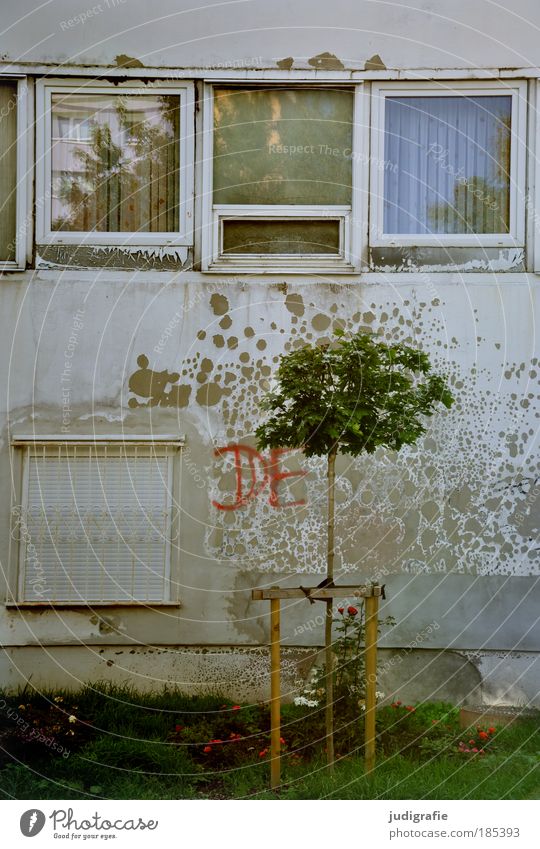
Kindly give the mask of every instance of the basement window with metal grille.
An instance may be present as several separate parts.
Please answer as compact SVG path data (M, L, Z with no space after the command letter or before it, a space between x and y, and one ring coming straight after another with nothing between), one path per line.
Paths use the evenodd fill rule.
M171 591L171 565L178 550L177 540L178 530L175 512L175 456L179 445L174 443L151 444L75 443L46 442L18 443L22 451L22 497L20 506L14 512L19 564L18 597L22 604L175 604Z

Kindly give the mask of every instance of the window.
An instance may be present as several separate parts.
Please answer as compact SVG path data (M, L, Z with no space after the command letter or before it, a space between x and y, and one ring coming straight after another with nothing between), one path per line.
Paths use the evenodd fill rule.
M292 271L315 269L352 270L355 251L351 223L355 193L356 160L353 155L355 131L355 88L317 88L270 85L252 88L215 85L207 99L206 169L204 190L206 227L203 245L203 270L280 268Z
M24 268L26 257L26 234L29 229L26 219L26 146L28 141L26 133L27 93L26 81L22 79L11 79L0 77L0 270Z
M37 223L38 239L40 243L115 245L183 245L192 243L192 190L193 100L191 87L154 87L89 86L83 83L63 85L42 81L38 88L39 152Z
M68 603L165 603L171 600L171 557L177 532L176 521L173 515L175 480L175 444L126 444L47 441L41 442L16 442L24 452L22 474L23 480L21 506L15 512L15 523L19 544L19 602L24 603L49 604Z
M524 242L526 84L478 83L426 84L422 83L399 86L390 83L373 85L373 104L370 245L522 246Z

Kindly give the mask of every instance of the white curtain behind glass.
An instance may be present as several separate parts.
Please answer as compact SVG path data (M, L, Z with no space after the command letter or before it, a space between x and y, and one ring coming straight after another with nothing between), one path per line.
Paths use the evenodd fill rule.
M511 96L387 97L385 109L385 146L384 233L409 234L509 233L509 195Z

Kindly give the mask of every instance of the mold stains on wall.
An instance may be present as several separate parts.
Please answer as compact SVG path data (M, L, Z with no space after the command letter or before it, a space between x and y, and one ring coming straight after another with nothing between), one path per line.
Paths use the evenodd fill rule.
M373 70L377 71L380 70L386 70L386 66L382 60L379 54L375 54L365 61L364 70L368 71Z
M383 563L385 573L531 574L537 571L537 529L540 525L540 461L533 444L540 404L538 360L524 358L518 363L505 362L491 330L487 337L480 328L486 317L469 304L468 316L459 318L429 280L396 293L382 288L372 300L367 289L345 285L296 286L293 290L257 285L235 293L234 310L226 287L201 299L188 330L189 356L171 365L176 371L150 370L146 362L129 382L138 404L163 406L178 382L193 390L181 402L197 436L192 448L209 475L205 543L205 554L230 567L271 572L324 572L325 500L324 461L295 454L275 456L256 451L252 435L263 417L261 404L282 354L306 343L328 344L337 329L374 332L389 342L402 341L429 351L435 369L447 374L456 398L455 406L430 420L424 440L393 455L381 450L370 457L339 458L337 494L337 573L379 574Z
M144 68L144 64L137 58L131 57L125 54L120 54L115 57L115 62L117 67L124 68Z
M294 64L294 57L286 57L286 58L276 61L277 67L281 70L287 70L285 71L291 70Z
M105 635L125 633L127 630L125 623L116 615L112 614L95 614L90 619L91 624L98 625L99 633L101 635Z
M384 692L405 702L412 700L437 700L458 703L464 701L480 701L481 676L476 664L469 659L464 653L452 651L415 650L405 654L395 650L382 649L380 653L380 686Z
M229 304L228 300L225 296L220 294L214 293L210 299L210 305L213 311L216 316L221 316L228 312L229 308Z
M377 272L390 273L402 272L417 273L458 272L462 273L479 272L525 272L525 253L523 248L484 248L480 257L477 249L451 247L447 248L413 247L396 247L370 248L370 269Z
M96 267L100 269L146 271L156 270L167 271L178 271L190 267L190 248L183 246L148 246L142 247L128 246L82 246L38 245L36 249L36 269L41 270L68 267L86 269Z
M296 293L288 294L285 300L285 306L288 311L298 318L303 316L305 310L302 296Z
M31 678L33 686L48 689L55 687L79 687L82 681L100 681L132 686L135 680L138 691L146 692L159 691L165 686L179 689L184 694L221 693L237 701L252 702L269 698L269 653L267 647L201 648L175 647L156 645L150 650L127 643L123 645L103 646L97 653L90 647L50 646L45 654L42 648L15 649L16 661L11 660L11 675L3 675L12 690L21 689ZM303 686L306 675L313 662L314 652L312 648L296 648L282 647L282 689L292 699ZM267 617L261 615L259 619L263 644L268 642Z
M128 402L130 408L159 406L164 407L184 407L188 405L191 389L190 385L176 385L180 379L180 374L176 372L170 373L166 370L158 372L149 368L149 358L142 353L137 359L138 369L131 374L128 383L129 390L133 393ZM139 398L149 399L141 402Z
M308 64L315 69L328 71L345 69L345 67L341 60L337 58L334 54L327 52L323 52L308 59Z
M196 400L199 405L206 407L212 407L218 405L224 396L230 394L230 389L224 386L218 385L220 384L216 381L205 384L198 389L196 395Z

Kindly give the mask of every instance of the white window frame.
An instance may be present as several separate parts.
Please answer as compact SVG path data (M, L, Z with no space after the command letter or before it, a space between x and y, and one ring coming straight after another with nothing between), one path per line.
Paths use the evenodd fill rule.
M526 124L527 112L527 81L473 81L412 82L400 83L390 82L372 84L372 108L370 196L371 200L369 238L370 247L429 246L480 247L524 247L525 241L526 152L527 146ZM472 96L496 96L507 95L512 97L510 168L510 224L509 233L493 234L400 234L384 232L384 183L385 169L378 166L385 161L385 103L387 97L424 96L452 97L461 94Z
M48 245L96 245L132 247L158 246L165 247L193 245L194 141L194 90L192 82L161 82L157 85L134 81L116 85L111 82L98 82L82 79L62 78L38 80L36 87L36 154L37 158L36 181L36 243ZM68 93L122 95L164 94L180 96L179 181L179 229L177 234L169 232L104 232L82 231L77 232L55 231L51 229L52 137L51 104L52 94L70 94Z
M17 133L16 166L17 172L16 207L15 236L15 260L10 261L4 260L0 257L0 271L20 270L25 268L27 256L27 232L29 228L27 217L28 203L28 177L29 149L28 118L29 108L28 87L26 77L18 77L12 74L0 74L0 81L17 82L17 106L16 111Z
M54 434L40 436L22 435L12 439L11 448L20 452L20 492L18 502L24 517L28 502L29 457L37 453L41 456L44 450L57 451L61 448L92 447L97 450L118 447L134 451L137 447L163 452L168 456L168 501L170 512L168 527L169 534L166 544L166 562L164 574L164 591L162 599L155 600L139 599L99 600L79 598L65 600L59 599L50 600L42 599L35 601L25 598L26 534L22 533L12 515L9 559L12 564L14 602L9 600L7 606L26 607L76 607L83 606L100 607L144 607L179 606L180 600L174 597L173 587L179 585L179 520L181 466L179 454L185 443L184 437L169 435L140 436L110 435L101 437L67 436Z
M277 271L294 274L307 272L352 273L358 272L364 247L362 236L363 229L357 226L361 216L361 186L367 186L367 156L362 159L359 153L363 138L363 129L367 113L365 88L363 84L342 84L354 92L352 146L351 152L352 168L351 206L337 205L222 205L213 203L213 154L214 86L224 86L228 81L214 80L205 84L203 118L203 153L201 267L203 272L234 273L271 273ZM223 233L222 222L229 218L272 220L301 219L307 221L321 219L338 219L340 223L340 254L226 254L222 253ZM283 81L261 80L243 80L244 88L278 84L283 86ZM307 79L290 83L290 88L314 87L314 83ZM331 86L321 84L321 88L336 88Z
M539 138L540 128L540 117L538 111L540 104L540 80L530 81L533 88L531 96L532 108L530 113L529 142L530 158L529 181L527 203L528 242L532 249L529 253L532 259L531 268L536 272L540 272L540 142Z

